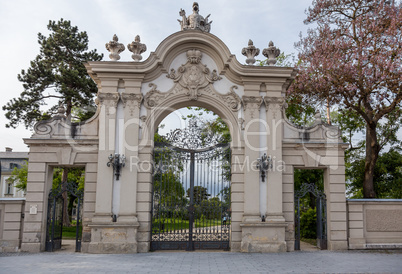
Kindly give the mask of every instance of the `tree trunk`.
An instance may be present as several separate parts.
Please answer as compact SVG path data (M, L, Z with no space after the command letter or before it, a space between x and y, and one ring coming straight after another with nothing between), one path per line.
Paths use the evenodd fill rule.
M67 226L67 227L71 226L69 215L68 206L68 193L66 190L66 186L68 178L68 168L63 168L62 181L62 186L63 192L62 196L64 200L63 211L63 226Z
M380 148L377 138L376 131L376 124L373 123L366 126L366 150L365 169L363 187L363 194L364 198L376 198L376 194L374 188L374 183L373 179L375 166L377 161Z

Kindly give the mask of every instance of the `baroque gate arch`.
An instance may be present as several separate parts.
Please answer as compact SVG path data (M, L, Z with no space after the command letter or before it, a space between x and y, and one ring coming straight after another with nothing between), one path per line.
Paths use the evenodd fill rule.
M344 151L345 145L340 138L339 129L323 124L319 116L312 127L296 127L287 120L284 112L286 91L296 74L295 69L287 67L242 65L219 38L210 33L182 21L182 30L167 37L145 61L139 63L139 57L145 47L137 38L135 42L134 62L117 61L118 47L111 54L112 61L89 62L85 65L89 74L98 85L97 114L85 123L74 124L65 116L63 110L49 121L38 122L33 137L24 140L30 147L27 196L22 247L25 251L44 251L45 244L46 207L44 203L49 191L46 185L49 165L86 165L82 252L97 253L125 253L148 252L150 248L150 219L152 188L152 167L153 133L157 125L171 110L190 105L206 107L224 118L231 129L232 143L232 229L230 247L232 251L253 252L281 252L294 250L294 206L293 167L325 168L325 190L327 198L328 249L347 249ZM266 181L262 180L260 172L256 167L256 161L265 153L273 159L272 169L267 171ZM30 206L37 206L38 214L30 214ZM210 24L197 13L193 13L202 22ZM252 49L252 42L245 51ZM111 46L119 44L115 39Z

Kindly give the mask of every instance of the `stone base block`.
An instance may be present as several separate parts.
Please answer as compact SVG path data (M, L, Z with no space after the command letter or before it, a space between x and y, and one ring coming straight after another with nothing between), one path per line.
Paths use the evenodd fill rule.
M150 242L139 242L138 244L138 248L137 252L140 253L145 253L150 251Z
M126 254L137 253L137 243L94 243L90 242L88 248L88 253L99 254Z
M26 252L30 252L37 253L41 251L41 247L40 243L22 243L21 246L21 251Z
M365 249L366 245L366 241L365 238L349 238L349 242L348 249Z
M3 252L18 252L19 248L19 240L0 240L0 253Z
M285 252L287 251L287 247L285 239L285 229L287 225L285 222L258 222L254 223L244 223L240 224L242 231L241 252L255 252L268 253Z
M87 253L107 254L132 253L138 253L137 236L138 222L124 223L112 223L107 224L99 224L93 223L88 226L91 227L91 241L88 245Z
M348 248L348 242L346 241L328 241L328 249L331 250L347 250Z
M233 252L240 252L241 250L241 242L231 242L231 246L230 251Z

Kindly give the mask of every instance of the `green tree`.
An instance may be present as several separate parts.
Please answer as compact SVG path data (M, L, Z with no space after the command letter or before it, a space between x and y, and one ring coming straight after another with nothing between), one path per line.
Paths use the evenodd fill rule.
M21 168L19 168L15 167L12 172L10 177L8 179L9 182L13 183L16 188L25 192L26 192L27 186L28 163L26 160L25 162Z
M374 187L378 198L398 199L402 199L402 154L400 148L392 148L387 152L380 154L374 171ZM353 198L363 198L363 189L364 171L365 161L364 157L356 156L350 166L346 171L346 174L349 179L347 183L348 194Z
M315 23L317 27L308 31L308 35L300 40L297 44L300 62L297 66L299 73L288 92L302 94L307 103L315 103L320 102L338 106L342 110L347 110L364 120L365 142L365 162L363 188L363 197L368 198L376 197L374 186L374 171L379 154L382 148L379 138L379 127L382 127L382 134L388 139L394 139L401 123L396 123L400 117L401 111L400 107L402 98L401 88L402 60L402 3L396 1L376 0L340 1L324 0L315 0L307 12L306 24Z
M200 205L202 201L207 200L210 195L208 192L207 188L200 186L194 186L194 204L196 205ZM191 188L187 189L187 197L190 197L190 189Z
M66 115L71 116L73 108L80 108L81 112L77 110L78 118L83 117L89 117L88 112L93 113L93 109L83 107L93 105L93 99L97 92L97 87L93 80L88 76L84 63L88 61L100 61L104 55L97 54L96 50L88 50L88 36L86 32L80 32L77 27L71 25L70 21L61 19L59 22L50 21L47 27L50 32L48 37L40 33L38 35L38 42L40 46L40 52L34 60L32 61L28 70L22 70L17 79L22 82L24 90L18 98L15 98L2 107L9 122L5 126L16 128L20 123L24 124L26 128L31 128L36 121L49 119L57 110L57 100L63 103L66 107ZM43 105L50 105L54 104L47 109L43 109Z

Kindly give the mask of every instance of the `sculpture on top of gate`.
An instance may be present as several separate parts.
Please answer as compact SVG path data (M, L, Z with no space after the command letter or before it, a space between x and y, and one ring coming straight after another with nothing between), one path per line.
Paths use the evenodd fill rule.
M181 8L179 13L180 17L181 15L183 20L178 20L181 26L181 30L192 29L196 29L200 30L204 32L210 32L211 25L212 21L208 23L208 18L210 14L204 18L203 16L199 15L199 6L197 2L193 2L193 14L187 17L185 11Z

